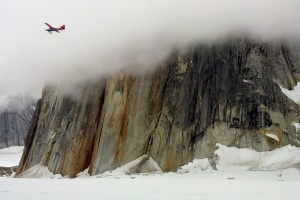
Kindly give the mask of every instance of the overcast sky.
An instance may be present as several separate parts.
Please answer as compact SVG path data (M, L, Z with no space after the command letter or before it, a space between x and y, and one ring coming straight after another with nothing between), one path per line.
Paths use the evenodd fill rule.
M265 40L283 37L300 37L300 0L150 0L146 1L138 0L84 0L1 0L0 19L1 24L0 37L0 106L7 97L29 92L41 97L41 91L45 82L66 81L77 79L84 79L132 65L145 69L156 64L167 56L171 49L190 43L217 39L230 33L248 32ZM45 32L46 26L45 21L55 27L66 24L66 30L58 34L54 33L51 35Z

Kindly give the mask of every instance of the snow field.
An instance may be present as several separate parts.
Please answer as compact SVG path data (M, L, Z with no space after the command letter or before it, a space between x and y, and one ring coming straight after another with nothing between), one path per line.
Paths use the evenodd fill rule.
M58 174L54 175L50 172L48 168L42 165L37 165L30 169L24 173L27 177L35 177L34 179L26 178L0 178L0 197L7 200L14 199L35 199L42 200L53 199L64 200L89 199L114 200L118 199L127 200L149 199L178 200L195 199L212 200L248 200L252 199L273 200L280 200L284 199L295 200L300 199L299 186L300 188L300 148L288 145L270 152L257 152L251 149L240 149L217 144L218 148L215 152L217 159L216 166L217 170L213 170L209 163L208 159L197 159L179 168L177 172L163 173L155 161L151 157L146 168L156 169L157 172L136 174L131 172L145 156L139 158L123 166L96 176L89 176L86 170L78 174L78 178L72 179L65 178ZM0 158L5 154L1 153ZM11 154L10 150L7 154Z
M11 146L11 147L0 149L0 166L5 167L9 167L16 166L18 165L22 155L24 146Z
M75 200L89 199L114 200L118 199L127 200L151 200L155 199L172 200L200 199L207 200L235 200L251 200L255 199L272 200L281 200L285 199L294 200L299 200L299 182L291 181L277 181L255 180L247 181L226 179L224 180L191 179L184 176L177 176L174 174L170 177L161 177L157 176L144 178L126 179L19 179L1 178L0 183L1 187L0 191L1 199L11 200L16 199L22 199L26 200L39 199L47 200L49 199L66 200L70 199Z

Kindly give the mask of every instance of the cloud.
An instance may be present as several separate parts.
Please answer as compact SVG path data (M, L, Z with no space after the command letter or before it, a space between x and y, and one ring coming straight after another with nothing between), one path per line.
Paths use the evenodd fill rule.
M137 69L144 70L154 66L168 55L174 47L178 48L196 42L212 41L230 34L249 33L264 40L271 40L284 37L299 39L300 31L298 24L300 17L300 2L296 0L283 1L279 0L161 0L142 1L138 0L118 0L114 1L102 0L67 0L63 1L53 0L43 0L11 1L7 0L1 3L0 14L1 29L0 36L0 105L7 101L8 97L31 93L36 96L40 96L42 88L46 82L60 82L67 83L71 81L87 79L128 67L133 66ZM55 33L51 35L43 31L46 27L45 22L57 27L65 24L67 29L59 34Z

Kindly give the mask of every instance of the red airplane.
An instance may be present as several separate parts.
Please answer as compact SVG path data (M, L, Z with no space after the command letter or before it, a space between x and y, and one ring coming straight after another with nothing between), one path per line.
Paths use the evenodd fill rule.
M59 33L60 30L65 30L65 25L61 26L59 27L61 28L55 28L50 25L47 23L45 23L49 28L44 31L46 31L51 34L52 34L53 31L55 31Z

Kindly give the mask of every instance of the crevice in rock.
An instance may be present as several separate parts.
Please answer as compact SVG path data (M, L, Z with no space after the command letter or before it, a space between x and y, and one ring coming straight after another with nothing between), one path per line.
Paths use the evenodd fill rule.
M292 73L296 71L292 61L291 61L288 49L284 46L286 45L283 45L281 46L282 54L287 64L288 68L286 71L288 78L288 79L290 82L290 84L288 88L290 90L294 89L293 88L296 84L295 78Z

